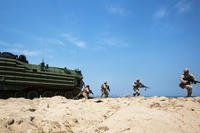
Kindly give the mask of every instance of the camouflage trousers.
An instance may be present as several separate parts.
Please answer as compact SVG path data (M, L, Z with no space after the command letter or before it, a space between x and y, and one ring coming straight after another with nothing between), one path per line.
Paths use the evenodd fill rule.
M84 98L89 99L89 93L85 92L83 92L82 95Z
M186 88L187 90L187 97L191 97L192 95L192 85L186 85L182 87L184 88L182 89Z
M101 97L107 98L108 96L108 91L106 90L101 89L102 95L101 93Z
M134 93L133 96L140 96L139 89L134 89Z

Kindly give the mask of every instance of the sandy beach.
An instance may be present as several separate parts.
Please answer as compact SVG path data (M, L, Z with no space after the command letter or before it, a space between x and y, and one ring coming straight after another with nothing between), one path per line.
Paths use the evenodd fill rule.
M12 98L4 100L0 99L0 132L12 133L16 133L20 132L25 133L48 133L52 132L63 133L112 133L159 133L163 132L174 133L200 133L200 97L186 98L149 97L151 98L138 97L114 98L99 99L101 98L89 99L72 100L62 97L53 97L51 98L41 98L32 100L21 98Z

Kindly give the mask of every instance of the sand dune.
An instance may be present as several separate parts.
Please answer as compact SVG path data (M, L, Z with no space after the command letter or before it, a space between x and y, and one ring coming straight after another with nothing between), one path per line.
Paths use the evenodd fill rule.
M123 133L138 133L156 133L166 132L173 133L200 133L200 97L186 98L178 98L156 97L147 98L141 97L113 98L101 99L97 98L88 100L84 99L78 100L70 100L63 97L54 97L52 98L43 98L31 100L20 98L16 99L12 98L5 100L0 99L0 132L10 132L37 133L59 132L68 133L72 132L79 133Z

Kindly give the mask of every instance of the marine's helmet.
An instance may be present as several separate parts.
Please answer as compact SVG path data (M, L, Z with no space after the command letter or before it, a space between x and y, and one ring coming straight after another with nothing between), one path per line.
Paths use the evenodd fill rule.
M85 86L88 88L91 86L87 85Z
M141 80L138 78L136 78L136 82L139 82Z
M104 81L104 84L107 84L107 81Z
M188 74L189 73L189 69L187 68L184 69L184 74Z

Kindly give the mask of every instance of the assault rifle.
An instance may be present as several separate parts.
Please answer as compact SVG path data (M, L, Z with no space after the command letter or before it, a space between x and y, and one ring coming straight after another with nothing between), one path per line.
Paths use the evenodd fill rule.
M191 83L196 84L196 83L200 83L200 81L194 80L192 81L191 82Z
M90 89L89 88L89 93L93 94L92 90Z
M140 87L140 88L144 88L145 92L147 89L151 89L150 88L142 84Z
M77 100L81 97L82 97L83 90L81 90L81 91L78 95L73 98L73 99ZM92 90L89 88L89 93L93 94Z
M179 87L184 88L185 85L192 83L193 84L200 83L200 81L194 80L195 79L192 79L188 80L188 82L186 84L182 83L179 84Z

